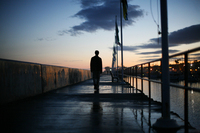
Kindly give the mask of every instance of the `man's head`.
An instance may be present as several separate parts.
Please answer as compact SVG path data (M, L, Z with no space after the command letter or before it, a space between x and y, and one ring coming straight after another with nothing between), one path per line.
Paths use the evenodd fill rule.
M97 56L99 55L99 51L97 49L95 52L96 57Z

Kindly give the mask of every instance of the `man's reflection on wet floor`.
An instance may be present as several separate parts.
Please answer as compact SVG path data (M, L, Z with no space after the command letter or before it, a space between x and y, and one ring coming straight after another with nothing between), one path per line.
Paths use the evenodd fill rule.
M106 126L104 125L103 124L103 108L101 104L100 99L99 90L95 90L94 93L94 99L91 108L90 118L90 122L92 129L91 127L91 132L103 132L103 126ZM136 122L143 132L145 132L152 133L153 131L151 127L151 105L148 110L148 118L145 118L144 112L143 108L132 108L131 111L133 116L136 121ZM118 127L116 129L121 132L125 131L123 126L125 126L124 124L125 120L127 117L126 115L124 119L124 110L123 106L122 108L116 108L115 107L114 112L115 110L113 118L114 117L115 118L114 123L115 127L116 126ZM145 130L146 129L148 130Z
M94 98L93 103L91 109L91 120L92 132L102 132L102 121L103 109L100 102L99 101L99 90L95 90L94 93Z

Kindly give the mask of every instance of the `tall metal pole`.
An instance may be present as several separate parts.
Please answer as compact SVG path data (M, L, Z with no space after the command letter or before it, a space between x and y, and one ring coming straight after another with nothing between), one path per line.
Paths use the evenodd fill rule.
M119 77L118 68L118 43L117 46L117 77ZM117 15L116 18L115 22L117 22ZM117 28L118 30L118 25ZM114 33L116 34L118 33ZM115 35L115 36L116 36L117 35ZM116 39L116 38L115 37L115 39Z
M170 119L170 97L169 78L169 64L168 45L168 28L167 9L167 0L160 0L161 14L162 40L162 78L162 117L158 119L157 120L155 124L153 124L153 128L157 130L159 131L157 132L164 131L170 132L176 130L177 130L181 127L177 124L176 120Z
M123 82L123 77L124 73L123 66L123 39L122 26L122 6L121 8L122 5L121 0L119 0L120 2L120 14L121 28L121 58L122 72L122 84Z
M118 44L117 47L117 77L119 77L118 68ZM118 82L118 81L117 80L117 82Z
M150 74L151 71L150 70L151 65L150 67L150 61L148 64L148 75L149 83L148 81L149 91L149 107L151 103L151 84L150 77L151 79Z
M185 106L184 107L184 111L185 125L185 133L186 133L190 132L188 130L188 91L186 88L184 91L184 102ZM188 53L185 53L185 75L184 73L185 81L185 85L183 86L188 87L188 69L189 71L188 62Z
M168 26L167 9L167 1L165 0L160 0L161 4L161 17L162 41L162 83L162 102L162 117L170 119L170 102L169 79L169 63L168 46Z

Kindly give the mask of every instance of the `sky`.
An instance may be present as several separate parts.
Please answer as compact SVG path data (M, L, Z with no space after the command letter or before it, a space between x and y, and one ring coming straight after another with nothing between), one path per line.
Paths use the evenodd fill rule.
M51 65L85 69L90 69L90 59L94 54L95 50L99 50L100 54L99 55L102 59L103 67L107 66L111 67L112 62L113 46L115 42L115 16L117 16L118 29L120 30L120 4L119 0L0 0L0 58ZM124 66L129 67L141 63L156 59L161 57L161 35L158 35L158 25L161 30L160 10L160 0L127 0L128 4L128 21L123 20L123 52ZM169 51L169 55L195 48L200 46L200 19L199 15L200 11L200 0L168 0L167 3L168 13ZM120 54L119 52L119 66L121 61Z

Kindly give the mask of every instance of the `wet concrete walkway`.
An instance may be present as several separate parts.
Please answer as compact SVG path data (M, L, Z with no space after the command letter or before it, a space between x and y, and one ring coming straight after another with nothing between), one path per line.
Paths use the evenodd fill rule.
M149 105L148 98L140 92L136 93L136 90L128 85L121 85L118 83L112 83L110 75L103 75L100 80L100 87L99 92L95 91L93 87L92 80L88 80L75 85L69 86L56 90L47 93L42 95L30 98L17 102L9 104L0 108L0 116L1 120L0 127L1 125L0 132L9 132L20 133L24 132L29 133L46 133L44 132L51 133L99 133L114 133L112 132L121 133L141 133L150 133L155 132L150 126L155 123L157 119L161 117L161 108L160 104L152 101L151 107ZM183 121L176 116L172 114L171 117L172 119L176 119L179 124L183 126ZM184 132L182 129L178 132Z

